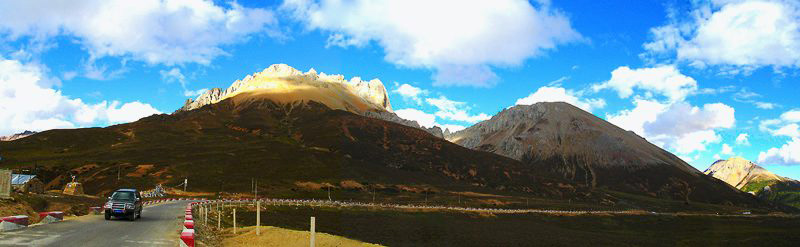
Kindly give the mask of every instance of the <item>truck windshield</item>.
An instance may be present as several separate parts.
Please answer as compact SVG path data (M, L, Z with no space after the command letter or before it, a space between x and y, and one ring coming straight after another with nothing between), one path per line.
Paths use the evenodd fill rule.
M134 196L135 197L133 192L127 192L121 191L123 192L114 192L112 195L112 200L134 200Z

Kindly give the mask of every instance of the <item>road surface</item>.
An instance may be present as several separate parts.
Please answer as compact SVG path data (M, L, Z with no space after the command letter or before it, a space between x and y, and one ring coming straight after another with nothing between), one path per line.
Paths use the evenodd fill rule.
M102 215L83 216L61 222L31 227L24 229L6 232L0 232L0 246L112 246L116 247L131 246L179 246L179 233L182 228L186 201L178 201L144 208L140 219L133 222L123 219L114 219L107 222Z

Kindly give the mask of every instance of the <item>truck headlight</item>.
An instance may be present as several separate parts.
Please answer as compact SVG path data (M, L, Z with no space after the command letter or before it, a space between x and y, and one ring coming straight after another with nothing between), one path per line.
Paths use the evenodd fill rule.
M104 208L111 208L112 207L112 203L111 202L107 202L104 206Z
M134 204L128 203L124 205L126 206L125 207L128 209L134 209Z

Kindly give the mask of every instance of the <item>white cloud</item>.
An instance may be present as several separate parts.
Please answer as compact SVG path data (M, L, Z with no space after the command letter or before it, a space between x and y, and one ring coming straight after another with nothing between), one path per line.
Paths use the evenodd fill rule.
M756 107L760 109L773 109L777 107L778 107L778 105L774 103L766 102L753 102Z
M535 7L530 1L508 0L485 1L477 0L454 0L432 1L417 0L395 1L373 1L365 0L347 1L325 0L320 1L302 0L286 0L281 8L304 24L308 30L321 30L329 32L328 46L349 46L364 47L373 42L383 48L386 61L405 67L436 69L435 85L465 85L487 87L495 84L498 78L492 71L491 66L519 66L527 59L539 56L561 44L583 40L582 36L573 29L567 16L546 3L539 2Z
M411 108L403 109L394 111L398 116L404 119L409 120L415 121L422 126L426 128L430 128L435 126L439 126L443 131L448 129L451 133L462 130L466 128L466 126L453 124L440 124L436 122L436 115L432 114L426 113L420 110Z
M396 110L393 112L400 117L404 119L415 121L422 126L428 128L432 127L436 125L436 116L433 114L429 114L419 110L411 108Z
M440 125L440 127L444 130L448 131L452 133L462 130L466 128L466 126L460 125L448 124Z
M4 34L5 38L13 40L22 37L31 37L35 42L47 43L50 38L59 35L75 37L77 42L89 52L91 62L98 58L113 56L130 58L152 64L173 64L192 63L209 64L211 60L226 53L221 46L240 42L261 33L274 37L280 37L274 13L264 9L243 7L235 2L230 2L228 7L220 6L209 0L151 0L135 1L113 0L73 1L60 0L52 1L16 1L2 0L0 6L0 34Z
M206 88L194 90L187 89L187 82L186 78L180 70L179 68L175 67L169 70L160 70L159 72L163 80L170 83L174 82L178 82L181 86L183 90L183 96L188 97L193 97L198 96L208 90Z
M663 104L652 100L638 99L638 98L633 101L635 107L632 109L623 110L615 114L609 114L605 116L607 120L612 123L623 129L630 130L643 137L646 137L644 127L645 123L654 122L657 118L668 106L667 104Z
M762 120L759 125L759 130L769 133L774 136L800 137L800 125L797 124L800 123L800 110L794 110L785 112L777 119L770 119Z
M136 101L128 103L123 104L119 107L120 102L114 101L107 105L107 107L102 108L105 112L107 121L110 123L124 123L136 121L144 117L152 115L162 113L150 105ZM105 105L104 101L101 105Z
M597 84L592 87L594 91L599 91L605 89L611 89L616 91L621 98L627 98L634 94L634 89L642 90L648 93L655 93L663 95L673 101L679 101L698 90L697 82L692 78L682 74L673 66L662 66L651 68L631 69L625 65L612 71L611 79L603 83Z
M414 102L418 105L422 105L422 100L421 96L428 94L428 91L408 84L403 84L398 86L392 92L399 94L402 98L406 100L410 100Z
M669 24L651 29L653 42L647 43L643 47L653 56L674 56L681 61L687 61L692 65L700 68L710 65L718 66L733 73L748 72L758 67L771 66L776 68L785 67L800 67L800 5L797 1L787 0L733 0L727 1L696 2L695 9L684 16L673 13Z
M717 160L721 160L721 156L718 154L714 154L713 157L713 159Z
M721 138L714 130L731 128L735 125L734 108L721 103L707 104L700 108L684 102L660 103L656 101L637 98L634 102L635 108L621 111L619 113L606 116L608 121L624 129L631 130L655 144L665 148L674 150L679 153L687 154L692 152L705 150L708 144L719 142Z
M118 123L132 121L145 116L160 113L158 110L147 104L136 102L121 104L115 101L110 103L104 101L97 104L86 104L80 99L67 97L52 87L56 85L52 80L57 80L47 76L44 68L34 64L23 64L16 60L10 60L0 59L0 135L6 135L28 130L39 131L56 128L71 128L90 125Z
M728 155L733 155L733 149L730 145L726 144L723 144L721 150L721 154Z
M541 87L535 92L523 98L517 100L515 105L531 105L540 102L565 102L571 104L584 110L590 112L594 109L604 108L606 102L602 99L580 99L578 93L559 87L554 87L544 86L546 87Z
M772 134L776 136L777 136L800 137L800 127L797 123L793 123L784 126L778 129L773 131Z
M173 68L169 70L160 70L159 72L162 78L162 80L169 82L177 82L184 83L185 81L185 77L181 72L179 68Z
M780 116L781 119L788 122L793 122L795 123L800 122L800 110L791 110L784 113Z
M753 104L756 108L763 109L773 109L781 106L775 103L758 101L754 99L757 98L763 97L762 95L751 91L745 88L743 88L737 92L733 94L733 100L740 102Z
M770 164L791 165L796 165L800 164L800 138L795 137L779 148L772 148L764 152L759 152L758 163L770 165Z
M749 134L745 133L740 133L742 134L739 134L735 140L736 140L736 144L739 145L749 146L750 145L749 138Z
M206 92L209 89L205 88L202 88L204 89L193 90L195 91L189 90L184 90L184 92L183 92L185 97L194 97L199 96Z
M471 123L475 123L481 121L490 119L491 117L485 113L481 113L477 115L471 115L467 112L472 109L464 102L453 101L448 99L444 96L440 96L439 98L430 98L426 99L427 103L434 106L438 108L438 111L434 115L443 119L464 122Z

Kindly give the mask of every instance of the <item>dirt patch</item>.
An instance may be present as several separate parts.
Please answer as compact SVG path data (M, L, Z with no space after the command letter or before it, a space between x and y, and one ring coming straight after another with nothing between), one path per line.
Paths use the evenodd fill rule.
M479 203L485 204L497 206L501 206L508 205L512 204L512 202L505 202L494 199L482 199L477 201L481 202Z
M171 195L187 197L210 197L215 195L215 193L209 192L198 192L184 191L172 188L165 188L164 190L166 194Z
M143 177L148 174L149 171L153 169L154 165L150 164L142 164L144 165L139 165L137 166L135 171L126 175L128 177Z
M463 191L465 192L449 192L452 194L460 195L468 197L482 197L501 198L510 198L510 196L507 196L492 194L481 193L468 191Z
M319 190L329 188L335 188L337 187L329 183L323 183L307 182L297 181L293 184L298 187L302 189L309 190Z
M260 235L255 235L255 227L239 228L239 233L235 236L231 235L223 240L222 245L228 247L251 246L309 246L310 231L300 231L268 226L265 226L260 228ZM382 246L380 245L372 244L329 234L317 232L315 238L315 242L316 246L326 247L356 246Z
M352 180L344 180L339 183L340 187L344 189L353 190L364 190L365 188L366 187L362 184Z
M152 176L159 177L163 175L163 174L167 172L168 169L166 168L164 168L152 174Z
M403 191L414 193L427 193L429 194L438 192L438 190L432 188L426 187L420 187L404 185L395 185L395 186L398 190Z
M95 169L99 167L97 164L88 164L72 169L71 171L74 173L78 174L82 174L88 171Z

